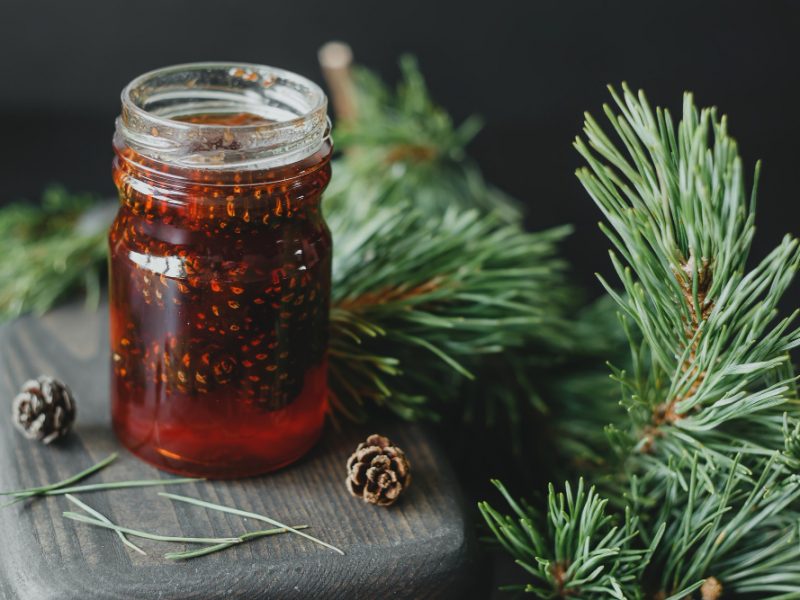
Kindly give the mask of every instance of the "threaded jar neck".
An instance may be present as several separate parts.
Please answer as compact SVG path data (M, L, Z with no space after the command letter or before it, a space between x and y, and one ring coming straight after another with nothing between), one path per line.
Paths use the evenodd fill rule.
M193 63L162 68L137 77L121 92L122 110L117 120L114 142L118 152L126 148L145 159L184 169L249 171L273 169L299 162L319 151L329 141L330 125L327 115L327 98L319 86L302 76L283 70L261 65L230 63Z

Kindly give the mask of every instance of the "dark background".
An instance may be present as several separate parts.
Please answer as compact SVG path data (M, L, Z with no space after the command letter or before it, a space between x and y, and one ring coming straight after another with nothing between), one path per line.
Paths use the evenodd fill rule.
M81 1L4 0L0 9L0 96L2 203L21 198L36 200L47 182L61 182L74 191L89 190L112 196L110 142L120 89L137 74L172 63L203 60L232 60L265 63L293 70L321 81L315 50L326 41L337 38L351 43L358 61L393 81L397 75L396 58L405 51L416 54L436 98L459 120L475 112L485 117L486 126L470 149L492 181L529 204L532 229L570 221L578 228L566 251L580 279L596 294L593 271L608 272L607 244L594 224L599 215L572 175L580 160L569 144L579 131L584 109L598 113L607 96L605 83L626 81L646 89L652 102L678 109L683 89L692 89L702 104L715 104L732 117L731 128L740 141L746 163L765 159L756 252L761 255L786 232L799 233L797 186L800 122L800 86L798 82L800 3L790 2L515 1L467 2L375 2L199 0Z

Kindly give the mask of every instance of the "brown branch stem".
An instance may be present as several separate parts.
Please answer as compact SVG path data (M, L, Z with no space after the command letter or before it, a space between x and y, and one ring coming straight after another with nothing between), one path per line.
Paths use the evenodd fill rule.
M363 312L364 310L374 306L398 302L403 302L428 293L435 291L441 287L442 279L439 277L435 277L423 283L412 287L404 285L389 286L373 292L368 292L354 298L345 298L337 303L335 307L353 312Z
M660 427L676 423L686 416L677 411L677 404L693 396L705 378L705 372L700 372L695 364L696 355L700 339L699 331L702 324L709 316L714 306L712 302L707 302L707 297L711 284L712 276L707 259L702 259L702 263L697 269L697 301L700 311L698 316L694 292L695 258L691 255L688 260L682 261L681 269L674 274L681 288L682 296L690 316L684 323L685 344L691 344L689 354L681 366L682 372L689 375L693 380L688 390L657 405L653 411L652 424L644 428L643 435L645 441L642 451L647 452L652 450L656 438L662 434Z

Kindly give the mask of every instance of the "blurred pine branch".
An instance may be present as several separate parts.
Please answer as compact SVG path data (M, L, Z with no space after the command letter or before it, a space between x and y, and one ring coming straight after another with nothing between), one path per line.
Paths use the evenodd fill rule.
M83 290L90 302L96 302L100 292L102 277L105 270L107 220L101 218L93 223L89 212L96 202L91 195L70 194L63 187L53 186L45 190L40 205L19 202L0 208L0 321L16 317L30 311L41 313L76 291Z

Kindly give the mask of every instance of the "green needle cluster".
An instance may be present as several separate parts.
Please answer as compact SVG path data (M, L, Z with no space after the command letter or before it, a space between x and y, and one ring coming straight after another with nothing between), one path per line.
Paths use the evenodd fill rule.
M67 193L63 188L54 186L45 192L40 205L21 203L11 204L0 209L0 255L4 256L0 264L0 322L30 311L41 313L78 290L85 291L89 305L97 303L105 270L107 217L91 214L96 201L92 196Z
M644 95L624 87L621 93L611 90L615 107L604 107L613 135L587 114L583 135L574 145L589 165L576 174L605 217L602 227L612 244L611 261L623 290L602 280L620 310L620 328L627 336L631 357L625 366L611 366L622 410L610 414L600 396L591 412L614 417L605 422L605 444L599 447L588 428L599 431L602 424L587 418L576 422L603 458L574 471L594 480L610 502L570 503L550 501L542 512L521 506L505 493L515 517L506 517L483 503L480 508L498 540L534 578L528 589L543 597L692 599L745 598L800 598L800 547L799 402L790 351L800 345L800 330L793 323L794 315L781 317L777 309L800 265L798 241L789 235L762 260L753 262L749 254L754 234L756 193L746 189L744 169L726 120L713 109L697 110L691 95L685 95L681 120L676 124L668 111L651 108ZM612 523L635 523L633 536L619 538ZM642 553L635 562L628 558L631 549ZM632 561L637 565L636 577L628 577ZM593 571L578 566L592 560Z
M611 343L606 334L608 319L579 319L580 295L567 281L567 264L559 255L559 248L572 229L566 226L532 233L524 228L521 204L488 183L467 154L466 145L481 127L477 119L469 119L459 126L432 99L413 58L401 59L402 80L394 91L365 69L354 68L356 116L338 123L333 133L341 156L333 163L334 177L324 199L325 215L334 237L333 295L330 386L335 407L352 418L365 418L376 405L408 419L453 419L474 423L478 427L497 426L518 434L527 415L539 415L548 410L545 398L554 393L552 371L580 359L608 354Z

